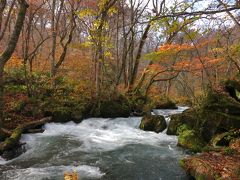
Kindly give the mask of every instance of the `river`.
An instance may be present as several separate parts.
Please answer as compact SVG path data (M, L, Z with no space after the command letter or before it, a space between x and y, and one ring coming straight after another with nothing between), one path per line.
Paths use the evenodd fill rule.
M65 124L55 123L49 123L44 126L45 131L42 133L23 135L21 141L26 142L25 149L27 151L16 158L8 161L1 159L0 178L2 180L62 180L64 172L75 171L79 174L79 179L86 180L94 179L115 180L180 180L188 179L184 171L178 166L178 161L181 157L186 156L186 152L181 148L177 146L177 140L176 136L169 136L164 132L159 134L152 132L146 132L139 129L141 118L137 117L131 117L129 118L121 118L111 119L93 118L87 119L78 124L71 122ZM180 113L187 108L180 106L178 110L153 110L152 113L164 115L168 121L168 115Z

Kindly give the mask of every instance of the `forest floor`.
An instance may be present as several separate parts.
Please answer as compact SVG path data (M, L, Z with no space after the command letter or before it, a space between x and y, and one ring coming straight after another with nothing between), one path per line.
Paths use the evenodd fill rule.
M232 144L231 149L223 150L219 152L206 152L199 155L192 156L187 158L183 160L182 165L186 172L197 179L199 178L208 179L230 179L235 180L239 179L240 175L240 139L239 139Z
M13 102L23 102L27 97L23 94L19 93L17 94L6 94L4 98L5 102L5 106L4 113L6 116L4 123L4 128L8 129L9 130L13 130L20 125L24 124L25 123L32 122L35 120L41 119L43 117L41 116L28 116L19 111L15 111L13 107L16 104Z

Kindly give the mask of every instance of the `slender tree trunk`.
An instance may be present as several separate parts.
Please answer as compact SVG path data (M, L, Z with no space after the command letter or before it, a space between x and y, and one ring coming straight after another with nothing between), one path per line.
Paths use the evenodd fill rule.
M3 113L4 103L3 99L4 87L4 82L3 77L4 67L7 62L11 57L15 49L21 32L24 22L26 13L28 6L27 2L24 0L19 0L20 8L18 13L16 22L12 33L9 41L6 48L3 52L0 57L0 129L3 125Z
M56 47L57 35L55 23L55 14L56 4L56 0L53 0L52 3L52 18L51 22L52 38L52 45L51 60L51 77L54 77L55 75L55 61Z
M4 102L3 96L4 94L4 90L3 86L4 88L4 83L3 76L4 68L2 64L0 66L0 129L3 125L3 118Z
M134 83L135 83L137 75L138 69L138 68L142 54L142 51L149 32L151 27L151 23L149 23L145 29L145 30L141 38L140 43L136 57L134 65L132 74L130 82L130 89L131 87Z
M0 33L1 31L2 27L1 29L2 25L2 18L3 20L2 16L3 18L3 14L6 4L6 0L1 0L0 3Z

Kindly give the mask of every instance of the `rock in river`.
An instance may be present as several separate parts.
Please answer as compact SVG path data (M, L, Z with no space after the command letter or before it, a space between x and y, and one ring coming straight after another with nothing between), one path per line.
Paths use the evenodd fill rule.
M157 115L158 116L154 115L148 115L144 116L142 120L140 125L140 129L141 129L145 131L153 131L157 133L161 132L166 129L167 125L166 121L164 117L165 116Z

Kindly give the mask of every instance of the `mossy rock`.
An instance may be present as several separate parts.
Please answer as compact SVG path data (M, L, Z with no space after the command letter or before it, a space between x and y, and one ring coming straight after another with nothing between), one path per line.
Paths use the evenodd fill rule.
M178 141L178 145L182 147L186 148L194 152L200 152L205 145L204 141L197 135L196 131L184 128L183 127L183 131L181 132L179 132Z
M129 117L131 113L131 109L128 104L128 103L122 100L118 99L118 100L105 101L101 103L100 108L99 114L97 114L97 116L105 118L109 118L124 117Z
M219 134L215 135L211 140L211 143L210 143L213 147L220 146L229 146L231 141L235 139L240 138L240 129L236 130L233 130Z
M210 141L212 137L216 134L217 134L229 131L233 129L240 129L240 116L236 116L230 115L226 113L219 112L213 111L209 111L205 110L207 111L203 111L201 115L201 126L200 128L202 129L201 134L205 141Z
M159 115L157 116L151 115L147 115L143 117L140 125L140 129L144 130L145 131L153 131L157 133L161 132L166 129L167 125L166 121L164 117Z
M153 103L152 105L152 100L148 97L144 96L141 94L133 94L135 95L130 94L125 97L126 100L125 101L127 100L127 103L129 107L132 111L135 116L141 116L146 113L150 112L150 110L154 108Z
M213 92L209 92L207 97L206 98L204 103L203 104L202 109L220 112L229 114L230 115L240 115L240 102L235 99L228 94L226 93L221 93L215 92L211 91Z
M71 114L71 120L72 120L77 123L80 123L83 119L84 116L82 111L73 111Z
M239 93L240 91L240 78L238 77L239 78L231 79L230 79L224 82L224 85L226 90L229 94L232 97L239 101L240 101Z
M240 117L236 114L240 112L240 108L238 111L238 107L239 103L233 98L226 97L226 94L221 95L217 93L209 93L208 97L206 98L205 102L202 107L195 110L191 109L186 110L182 114L172 115L167 134L172 135L177 135L176 131L179 126L183 124L187 124L191 129L196 129L200 132L200 136L208 143L214 135L220 133L228 131L232 129L236 129L240 128Z
M191 109L187 109L189 110L185 110L182 114L176 114L171 116L171 119L168 126L167 133L169 135L178 135L177 132L178 127L179 127L184 124L188 125L191 129L192 128L195 126L197 119L197 118L195 110Z
M52 116L53 123L54 122L66 122L70 121L72 117L71 114L71 110L69 108L65 108L64 107L60 108L57 108L51 111L47 111L45 112L45 116Z
M161 98L157 100L155 100L154 105L154 109L178 109L178 108L175 102L174 103L171 99L167 98Z
M71 120L71 113L67 111L54 111L53 114L53 121L56 122L67 122Z

